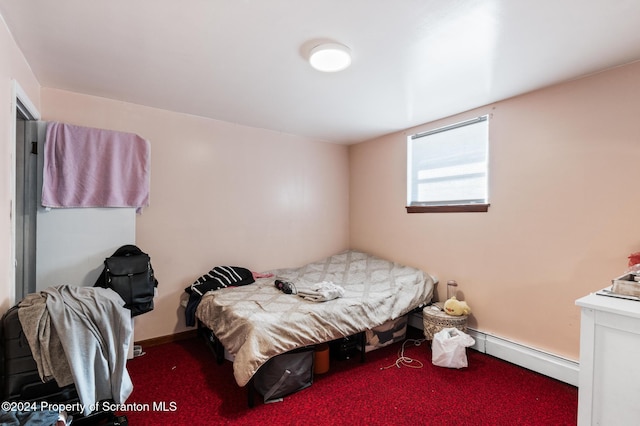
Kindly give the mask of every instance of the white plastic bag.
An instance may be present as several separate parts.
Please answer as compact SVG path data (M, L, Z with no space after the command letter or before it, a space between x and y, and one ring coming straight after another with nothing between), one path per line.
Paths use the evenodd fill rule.
M468 366L466 352L466 348L475 344L475 340L467 334L455 328L445 328L434 335L432 343L432 363L437 366L452 368L463 368Z

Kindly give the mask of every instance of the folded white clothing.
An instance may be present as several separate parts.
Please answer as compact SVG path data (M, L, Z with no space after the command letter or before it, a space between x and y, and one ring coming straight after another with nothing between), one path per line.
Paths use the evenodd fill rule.
M323 282L314 284L309 287L298 288L298 295L304 299L316 302L322 302L332 300L343 296L345 292L344 288L341 286L329 281L323 281Z

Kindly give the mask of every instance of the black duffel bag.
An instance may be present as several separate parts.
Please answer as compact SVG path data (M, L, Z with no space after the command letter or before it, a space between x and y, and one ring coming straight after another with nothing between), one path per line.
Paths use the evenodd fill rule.
M266 363L260 367L254 375L252 380L255 388L263 397L265 403L276 401L286 396L311 386L313 382L314 366L314 346L308 346L300 348L272 357Z
M105 259L104 268L94 286L112 289L121 296L125 303L124 307L131 310L132 317L153 310L154 306L153 300L158 282L155 278L149 255L134 245L124 245L114 252L112 256Z

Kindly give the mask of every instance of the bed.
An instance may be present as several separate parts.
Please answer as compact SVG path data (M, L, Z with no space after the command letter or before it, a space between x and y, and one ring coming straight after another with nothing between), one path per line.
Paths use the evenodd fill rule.
M196 310L196 317L200 325L206 327L233 357L233 369L236 382L241 387L247 385L260 366L273 357L301 347L332 341L343 337L356 335L401 317L431 301L436 281L432 276L420 270L382 259L360 251L349 250L297 268L272 270L273 278L258 278L254 284L238 287L231 287L209 292L203 296ZM321 302L310 301L296 295L283 293L273 285L276 278L293 282L298 289L303 289L316 283L327 282L334 283L346 289L343 296L332 300Z

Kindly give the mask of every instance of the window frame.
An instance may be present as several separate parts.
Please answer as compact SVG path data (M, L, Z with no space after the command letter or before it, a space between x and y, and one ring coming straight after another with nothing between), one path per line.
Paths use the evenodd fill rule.
M485 114L471 119L465 120L430 130L414 134L407 137L407 183L407 202L406 209L407 213L445 213L468 212L487 212L490 205L488 201L489 197L489 141L488 128L489 114ZM439 202L410 203L410 194L409 192L410 184L413 184L413 178L410 174L412 150L410 144L413 140L439 133L457 129L466 126L480 123L487 120L486 158L485 183L487 186L484 202L461 202L457 203L455 200Z

